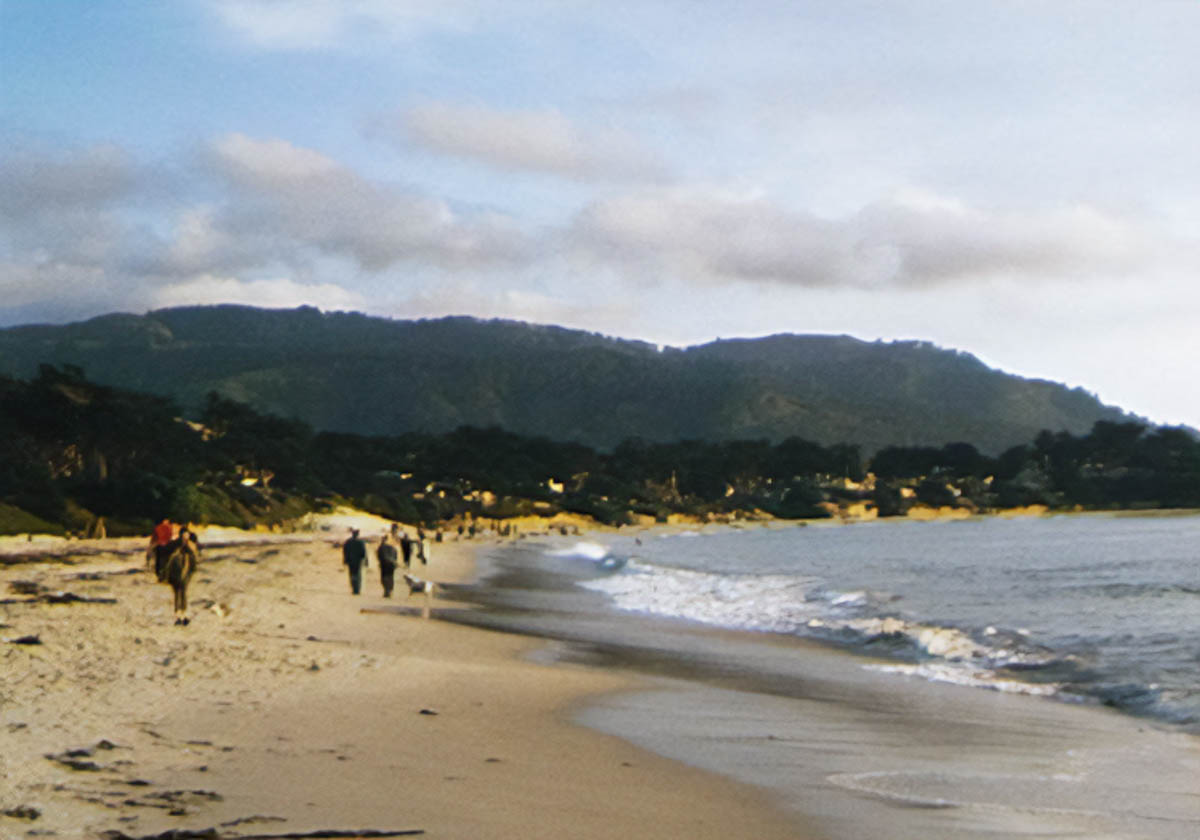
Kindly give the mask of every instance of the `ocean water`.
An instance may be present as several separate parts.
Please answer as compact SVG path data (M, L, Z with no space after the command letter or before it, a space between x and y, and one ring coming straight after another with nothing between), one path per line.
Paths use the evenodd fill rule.
M478 580L448 594L477 608L444 611L441 618L547 638L536 657L633 671L649 677L643 690L591 699L576 720L660 754L764 788L804 816L813 836L833 840L1011 840L1018 837L1190 840L1200 837L1200 546L1200 516L1079 516L705 529L693 533L631 532L579 539L531 538L484 551Z
M989 518L942 522L874 522L851 526L763 529L708 534L688 533L549 550L592 563L592 573L578 585L606 596L615 610L685 620L732 629L814 638L888 661L868 666L903 676L1107 705L1200 733L1200 516L1133 516L1079 515L1012 519Z

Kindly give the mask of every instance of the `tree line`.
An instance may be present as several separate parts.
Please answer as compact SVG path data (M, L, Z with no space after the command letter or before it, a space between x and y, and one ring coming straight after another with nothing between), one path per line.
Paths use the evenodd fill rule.
M195 417L186 419L171 399L92 384L78 367L43 365L32 380L0 379L0 532L83 532L103 516L110 534L143 533L158 517L239 526L285 521L326 505L345 502L394 519L433 525L467 515L495 518L566 511L581 513L614 525L633 521L638 516L664 520L675 513L717 518L749 513L785 518L826 517L852 504L873 505L882 516L902 515L915 504L981 511L1037 504L1054 509L1200 508L1200 442L1188 430L1101 420L1085 435L1044 431L1031 442L990 457L965 441L940 447L887 447L867 456L854 443L825 446L794 436L776 444L763 440L653 442L630 438L609 451L491 428L463 427L449 433L375 436L315 431L303 422L271 416L213 392Z

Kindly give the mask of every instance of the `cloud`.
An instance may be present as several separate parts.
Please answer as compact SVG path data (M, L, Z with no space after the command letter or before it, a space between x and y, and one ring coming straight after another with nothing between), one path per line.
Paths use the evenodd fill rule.
M279 259L284 259L299 246L331 256L351 258L368 271L378 271L400 262L416 261L449 267L478 266L524 261L527 242L515 223L498 213L487 213L468 219L458 216L441 200L372 182L320 155L279 140L259 140L232 133L213 143L208 161L213 173L238 195L220 215L219 224L226 234L256 238Z
M857 240L893 254L895 282L905 285L934 285L989 277L1081 279L1091 275L1124 275L1153 261L1148 233L1130 221L1107 215L1093 207L1081 204L1024 213L980 210L925 194L910 194L865 208L851 223Z
M129 195L137 185L136 169L125 153L117 147L102 145L71 153L51 154L29 150L17 151L0 160L0 193L6 197L0 204L0 216L12 220L26 219L48 213L60 214L67 211L96 212Z
M666 166L625 132L610 128L595 130L584 129L556 110L505 110L445 103L432 103L410 109L395 125L377 125L371 130L392 140L412 142L438 153L480 162L499 169L553 174L581 179L663 180Z
M849 216L833 220L785 208L760 196L717 191L673 188L647 191L595 202L578 215L568 236L575 255L596 263L618 261L693 281L774 283L813 288L910 288L982 281L997 278L1038 281L1121 275L1153 262L1149 236L1137 226L1084 205L1026 213L982 210L927 194L911 193L872 204Z
M142 166L118 149L105 147L58 153L10 152L0 159L0 193L13 199L0 205L0 308L16 318L25 312L44 320L112 310L144 307L147 301L216 300L222 293L244 301L308 302L329 307L356 306L362 302L341 286L321 281L332 274L343 277L356 268L367 273L360 282L400 264L428 276L451 271L481 272L529 264L530 241L514 220L494 211L466 214L454 211L443 201L392 185L371 181L319 152L276 139L257 139L233 133L214 140L198 159L176 162L177 171ZM271 276L301 277L309 285L285 286Z
M25 148L12 151L0 159L0 230L0 260L6 259L4 286L23 281L34 287L50 276L64 279L94 277L96 270L131 246L132 227L122 218L122 207L137 201L146 189L145 173L121 150L110 145L75 150L54 152ZM42 295L52 291L53 286L41 286Z
M64 304L86 298L89 303L93 302L97 287L104 283L103 272L97 267L82 267L59 261L0 262L0 305L3 309L26 307L50 297Z
M335 161L313 150L307 149L279 139L258 140L241 134L234 133L225 135L212 144L215 159L232 179L251 187L270 188L302 182L318 182L324 179L339 177L343 170Z
M1197 263L1194 252L1125 220L1084 204L1028 211L985 209L930 193L906 192L835 217L790 208L761 192L739 192L708 187L651 186L595 200L573 215L539 229L497 211L463 212L435 196L366 177L329 156L285 140L230 134L213 139L199 158L176 163L188 177L141 165L119 149L106 147L51 154L23 152L0 159L0 191L15 198L0 209L0 309L74 316L115 309L224 300L347 308L377 308L381 301L425 301L428 309L489 311L585 325L607 301L629 292L638 301L648 279L670 280L677 288L771 288L901 291L989 284L997 279L1024 282L1182 276ZM573 160L560 144L557 160L567 167ZM351 287L374 290L360 299Z
M298 283L286 278L243 281L236 278L203 275L184 282L164 286L154 291L149 302L152 308L188 305L209 305L232 303L274 308L290 308L303 305L311 305L331 309L362 309L365 301L361 295L334 284L327 283L315 284Z

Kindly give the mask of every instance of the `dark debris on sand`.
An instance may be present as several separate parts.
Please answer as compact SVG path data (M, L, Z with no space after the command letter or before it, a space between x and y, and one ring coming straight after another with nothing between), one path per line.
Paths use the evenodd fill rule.
M41 810L31 806L22 805L7 809L1 812L4 816L16 819L37 820L41 815Z
M26 635L4 640L10 644L27 645L41 645L42 643L38 635L34 634L35 635Z
M0 599L0 604L17 604L40 603L58 604L75 603L91 603L114 604L118 601L114 598L81 596L71 592L63 591L53 591L34 581L22 580L14 580L9 582L9 590L15 594L26 596L22 598Z
M84 772L96 772L108 769L92 761L86 760L93 756L95 750L108 751L118 749L119 745L107 739L101 739L92 747L69 749L57 754L51 753L43 755L47 759L53 761L72 770Z
M104 840L318 840L322 838L352 840L360 838L381 838L424 835L423 829L390 830L354 829L337 829L295 833L278 833L254 835L230 834L224 835L215 827L201 829L172 829L161 833L148 835L130 835L114 830L105 832L98 836Z

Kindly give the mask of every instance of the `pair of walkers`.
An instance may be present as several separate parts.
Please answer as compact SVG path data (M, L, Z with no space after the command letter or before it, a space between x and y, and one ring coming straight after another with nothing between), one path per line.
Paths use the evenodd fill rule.
M390 597L394 587L395 570L401 561L406 569L410 568L414 549L414 542L396 524L382 536L376 551L384 597ZM343 545L343 564L347 567L352 594L361 594L362 570L369 565L367 548L357 529L352 529L351 536ZM419 555L424 563L424 552L419 550Z

